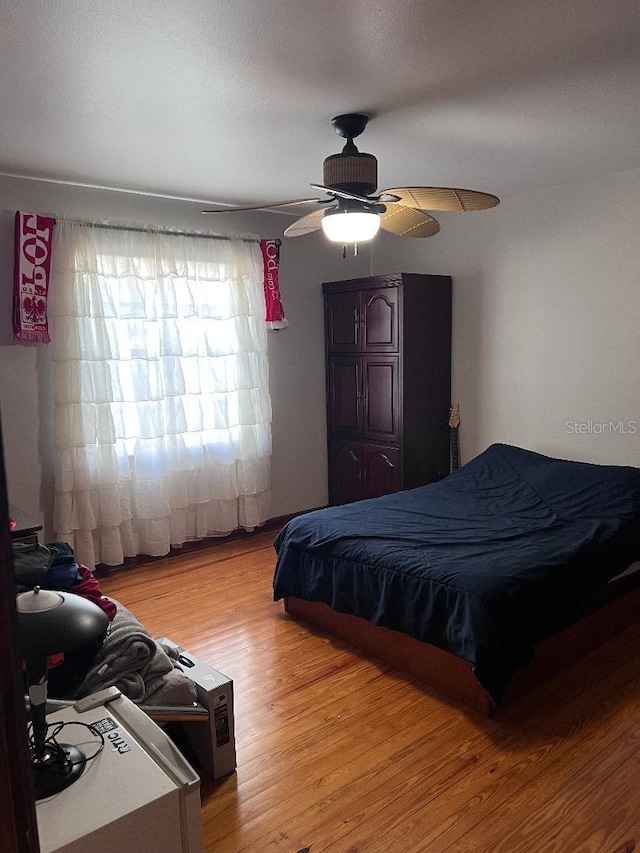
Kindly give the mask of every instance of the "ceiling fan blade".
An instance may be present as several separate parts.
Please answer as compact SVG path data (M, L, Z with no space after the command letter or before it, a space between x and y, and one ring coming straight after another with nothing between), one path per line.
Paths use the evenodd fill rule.
M394 194L388 191L384 191L376 198L377 202L386 204L392 202L400 202L401 200L400 196Z
M334 188L321 185L311 184L312 188L320 190L336 197L352 200L360 201L366 204L376 203L378 201L378 197L369 197Z
M251 206L239 207L231 207L203 210L202 214L208 214L238 212L261 210L269 210L267 209L314 203L325 204L331 202L317 198L309 198L307 199L301 199L284 201Z
M420 238L425 238L437 234L440 230L440 225L436 219L422 211L396 203L388 203L386 207L386 211L380 215L381 227L385 230L398 236Z
M394 194L389 191L386 191L377 196L372 195L364 196L338 189L321 185L311 184L311 187L325 192L341 198L357 200L368 204L394 202L402 201L400 196Z
M321 227L321 221L324 215L324 209L319 209L308 214L298 219L284 231L284 237L292 237L301 236L317 230Z
M423 210L459 211L477 211L491 208L499 204L499 200L496 196L487 193L464 189L429 187L404 187L385 190L381 195L388 193L398 196L401 204L411 208Z

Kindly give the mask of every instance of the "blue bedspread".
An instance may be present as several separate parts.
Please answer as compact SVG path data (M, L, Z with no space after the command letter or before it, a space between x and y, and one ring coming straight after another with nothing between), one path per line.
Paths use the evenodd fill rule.
M640 468L598 465L554 459L512 446L496 443L453 475L431 485L374 499L308 513L289 522L275 540L277 559L274 580L274 599L292 596L328 604L337 611L355 615L449 650L472 663L476 677L498 704L515 670L531 661L535 643L549 633L576 607L640 557Z

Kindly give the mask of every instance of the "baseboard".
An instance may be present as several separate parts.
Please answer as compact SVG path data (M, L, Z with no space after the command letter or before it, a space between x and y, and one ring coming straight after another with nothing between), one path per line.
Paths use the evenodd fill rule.
M151 556L142 554L125 558L124 563L116 566L107 565L101 563L97 564L94 572L97 577L103 577L122 569L128 569L187 553L193 551L210 548L233 540L249 538L268 531L279 531L286 523L294 518L326 507L318 507L271 518L262 525L250 531L239 528L224 536L216 537L210 537L199 540L186 542L180 548L173 548L164 556Z

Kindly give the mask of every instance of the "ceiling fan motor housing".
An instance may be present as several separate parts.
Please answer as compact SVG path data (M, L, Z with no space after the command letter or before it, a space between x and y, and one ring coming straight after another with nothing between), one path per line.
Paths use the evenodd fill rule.
M356 152L344 152L328 156L323 162L323 182L325 186L361 195L368 195L374 193L377 187L378 180L377 169L377 160L372 154Z

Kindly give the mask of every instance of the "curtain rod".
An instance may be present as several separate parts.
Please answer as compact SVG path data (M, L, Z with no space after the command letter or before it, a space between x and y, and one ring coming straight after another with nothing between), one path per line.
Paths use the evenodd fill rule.
M180 236L227 241L231 242L236 241L248 243L260 243L260 238L240 237L234 238L229 236L196 232L190 232L178 230L170 230L159 228L152 226L145 228L137 226L115 225L106 223L72 219L63 219L61 220L101 229L140 233L146 233L150 231L168 236Z

